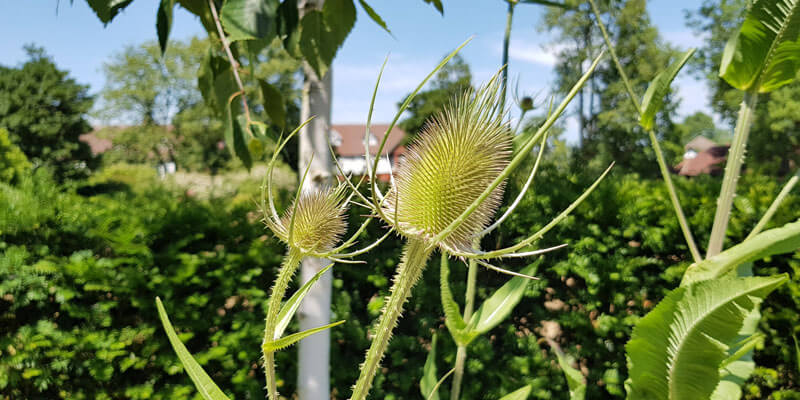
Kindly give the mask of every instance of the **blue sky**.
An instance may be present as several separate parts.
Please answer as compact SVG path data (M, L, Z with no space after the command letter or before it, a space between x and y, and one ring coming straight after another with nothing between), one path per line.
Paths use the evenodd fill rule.
M393 34L389 35L369 19L360 9L355 27L334 61L333 123L361 122L365 120L372 88L380 66L387 54L390 56L376 103L374 121L388 121L394 114L397 104L438 62L443 56L469 37L474 38L461 54L470 65L476 82L484 81L499 69L506 14L505 2L498 0L444 0L445 13L443 17L431 6L420 0L373 0L369 2L386 21ZM102 63L125 46L155 39L155 15L159 0L136 0L108 26L104 26L94 15L83 0L4 1L0 22L0 64L11 66L21 63L26 58L22 46L28 42L42 46L61 68L68 70L78 82L89 84L94 94L103 87ZM522 4L515 11L509 65L510 77L524 93L547 93L551 85L554 56L546 46L549 38L535 29L543 12L540 7ZM648 9L663 38L681 48L700 45L700 40L685 27L684 10L697 8L697 2L689 0L649 1ZM685 74L677 82L681 104L678 114L685 115L697 110L708 111L706 86ZM176 14L171 38L180 39L205 35L199 21L181 9ZM567 140L575 139L568 122Z

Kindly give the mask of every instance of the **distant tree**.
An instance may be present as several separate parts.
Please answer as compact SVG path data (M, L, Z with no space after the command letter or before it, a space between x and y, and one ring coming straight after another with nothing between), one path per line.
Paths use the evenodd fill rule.
M405 141L410 142L416 134L420 132L429 118L442 110L457 94L461 93L466 89L472 87L472 75L469 66L460 55L457 55L437 73L435 78L431 83L430 89L418 93L407 109L408 116L398 124L407 134Z
M14 182L21 174L31 166L27 158L18 147L10 141L7 130L0 128L0 182L5 183Z
M87 144L79 141L79 135L88 132L91 128L85 117L92 105L93 98L88 94L88 86L79 84L64 71L60 70L41 48L31 45L25 47L29 59L18 68L0 66L0 127L8 130L11 141L18 146L35 167L50 166L59 179L84 177L99 161L93 157Z
M638 126L637 112L631 103L622 80L617 70L610 61L599 66L579 95L576 112L579 122L580 155L584 158L593 160L604 167L614 160L618 167L655 174L657 165L646 135ZM610 39L621 56L621 62L639 96L644 94L649 83L670 61L675 53L662 40L657 29L651 22L644 0L613 0L599 4L604 21L609 28ZM556 38L553 45L559 49L556 67L556 91L564 95L582 74L588 64L604 46L602 36L590 17L591 13L587 5L575 3L576 9L548 8L540 29L555 34ZM657 119L659 140L676 142L672 123L676 103L669 96Z
M748 143L748 158L752 165L758 165L766 172L784 174L793 172L791 167L800 164L800 85L800 80L775 90L760 95ZM694 63L696 73L706 80L711 92L710 101L712 107L732 129L743 97L743 92L733 88L718 76L723 51L728 40L742 23L748 4L748 0L704 0L698 8L687 15L688 24L698 33L711 35L698 50Z

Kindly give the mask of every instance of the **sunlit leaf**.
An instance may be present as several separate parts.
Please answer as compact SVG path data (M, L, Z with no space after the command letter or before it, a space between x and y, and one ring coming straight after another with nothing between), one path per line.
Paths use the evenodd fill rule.
M360 4L364 10L372 20L387 32L391 34L391 32L388 28L385 21L381 17L365 0L359 0Z
M658 74L650 84L643 98L641 106L642 112L640 119L640 124L646 130L652 130L656 114L660 111L663 105L665 96L669 93L671 84L678 73L695 52L695 49L691 48L684 55Z
M514 308L521 300L531 280L523 277L513 277L484 301L471 317L467 329L481 334L486 333L508 317ZM519 272L526 275L534 275L539 263L531 263Z
M436 387L437 381L436 352L437 335L434 334L431 341L431 348L427 356L423 369L423 376L420 382L420 389L423 399L439 400L438 390L434 391Z
M761 92L769 92L795 80L800 66L800 0L756 0L752 5L742 25L726 45L720 67L720 76L731 85L741 90L757 90Z
M586 380L579 370L576 369L571 366L569 361L561 349L557 347L552 347L557 357L559 365L564 373L569 388L571 400L585 400L586 384Z
M287 300L280 309L278 316L278 321L276 325L275 338L279 338L283 333L298 309L303 299L312 287L320 278L323 274L331 268L335 264L331 263L319 271Z
M105 24L109 23L118 13L130 4L133 0L86 0L90 7L101 21Z
M712 257L690 266L686 271L681 282L681 286L685 286L695 282L720 277L735 269L740 265L774 255L793 252L800 249L800 220L777 228L765 231Z
M264 342L262 346L264 352L275 352L290 346L303 339L309 336L344 323L347 321L343 320L336 322L289 335L285 337L268 342Z
M156 303L160 319L170 342L178 357L197 389L205 400L225 400L229 399L219 388L191 355L178 337L171 324L160 298L156 297Z
M789 275L783 274L770 277L752 277L717 279L699 282L687 287L680 287L670 292L649 314L638 322L626 347L628 361L629 379L626 383L629 399L678 400L704 400L710 397L720 381L719 367L729 356L745 320L769 293L787 280Z
M532 385L527 385L507 395L503 396L500 400L524 400L528 398L532 389Z
M300 21L300 38L299 42L300 52L319 77L323 77L326 73L336 54L354 25L356 18L356 10L351 0L329 0L324 3L322 11L312 10L307 12Z
M454 299L449 284L449 265L447 255L443 253L440 265L440 295L443 308L445 315L445 324L457 345L464 346L468 345L478 334L470 335L466 330L466 323L463 319L459 306Z
M279 4L278 0L227 0L224 4L220 11L220 20L231 41L259 39L269 42L276 34L276 17Z

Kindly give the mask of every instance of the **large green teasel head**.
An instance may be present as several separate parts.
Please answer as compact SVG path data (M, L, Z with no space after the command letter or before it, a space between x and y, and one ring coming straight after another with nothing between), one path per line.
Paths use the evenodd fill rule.
M453 99L450 104L428 122L411 145L399 167L392 187L383 203L383 213L393 227L403 235L429 241L442 232L465 211L502 172L508 164L511 153L512 134L498 100L500 89L499 79L495 77L486 85L475 91L469 90ZM490 222L502 199L504 185L501 184L456 228L436 243L430 243L448 250L470 250L473 238Z

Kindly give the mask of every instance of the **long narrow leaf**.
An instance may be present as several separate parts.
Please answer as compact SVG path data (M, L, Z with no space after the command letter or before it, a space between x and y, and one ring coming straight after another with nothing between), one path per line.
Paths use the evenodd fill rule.
M447 255L442 253L440 265L440 295L445 317L445 324L457 345L462 346L468 345L474 337L470 337L466 331L466 323L463 318L461 312L460 307L454 299L452 292L449 285L449 268Z
M318 272L286 301L279 312L274 339L280 338L296 312L301 302L314 284L314 283L318 281L323 274L331 268L334 264L332 263L327 266Z
M758 260L773 255L797 251L800 247L800 220L787 224L782 227L765 231L743 242L699 263L692 264L685 273L680 286L686 286L695 282L716 278L722 276L736 268L741 264Z
M423 369L423 376L420 382L420 390L423 398L426 399L439 400L437 381L436 352L437 335L434 334L431 341L431 348L427 356Z
M229 399L219 388L191 355L176 334L173 327L170 322L160 298L156 297L156 303L160 319L170 342L179 359L196 387L204 399L209 400L227 400Z
M468 326L468 330L481 334L485 333L495 327L501 322L506 319L513 309L521 300L531 280L523 277L514 277L496 291L486 300L481 305L472 316ZM523 268L520 272L526 275L534 275L539 263L535 262Z
M528 398L532 389L532 385L527 385L507 395L503 396L500 400L524 400Z
M264 352L275 352L290 346L303 339L311 335L336 326L346 322L344 319L340 321L336 322L289 335L285 337L268 342L263 343L262 347Z
M670 86L677 75L682 68L695 52L694 48L687 51L681 58L673 63L657 75L650 84L643 98L641 106L642 112L640 119L640 124L645 130L649 130L653 129L655 117L663 106L664 98L670 90Z
M569 361L564 353L556 343L551 343L551 347L554 351L557 357L558 362L566 378L570 393L570 400L585 400L586 384L586 380L580 371L572 367Z

